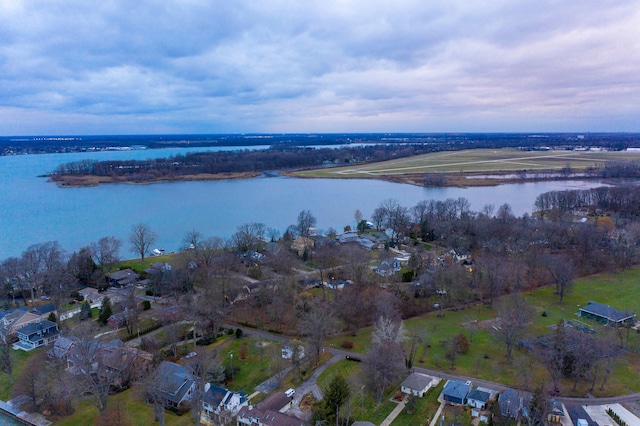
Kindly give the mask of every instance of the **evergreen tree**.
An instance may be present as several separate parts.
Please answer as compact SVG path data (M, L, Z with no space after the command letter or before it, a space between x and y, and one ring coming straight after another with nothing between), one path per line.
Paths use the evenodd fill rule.
M102 301L98 319L99 324L103 326L106 325L109 318L113 313L111 304L110 299L106 296L105 296Z
M91 307L88 301L85 301L81 306L80 316L80 320L82 321L88 319L92 317L92 312Z
M322 402L316 406L316 410L313 417L314 421L325 421L327 425L330 425L336 423L337 414L341 406L349 399L350 393L349 385L345 378L342 375L338 374L333 379L324 393L324 398Z

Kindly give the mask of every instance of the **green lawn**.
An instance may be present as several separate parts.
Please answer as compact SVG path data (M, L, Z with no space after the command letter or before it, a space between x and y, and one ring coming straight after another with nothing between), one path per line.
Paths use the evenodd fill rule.
M269 378L269 358L266 350L260 350L257 340L251 337L245 337L241 339L234 339L226 346L220 350L220 358L223 363L228 366L233 362L234 369L239 368L239 371L234 375L233 382L226 384L229 389L237 391L243 391L249 394L253 393L256 386ZM241 347L246 343L248 352L246 359L241 359ZM279 343L271 340L268 344L275 345L279 345ZM230 353L234 353L231 361Z
M155 423L152 408L140 400L134 389L130 389L116 395L110 396L108 402L108 407L114 407L119 404L126 419L130 420L133 425L151 425ZM86 401L81 401L74 406L75 410L74 414L54 422L54 425L59 426L92 425L99 414L97 409ZM171 411L165 410L165 422L167 426L185 426L194 424L193 419L190 413L186 413L180 416Z
M515 386L550 380L546 371L536 360L532 360L526 351L514 349L512 362L506 362L504 346L494 337L490 326L482 322L496 318L496 312L483 304L469 309L445 312L443 319L435 312L422 317L409 319L404 323L410 335L415 334L421 337L414 362L414 366L453 372L457 374L480 378ZM579 279L570 293L566 296L563 304L559 304L559 298L551 287L540 289L525 295L532 305L535 312L529 331L530 335L536 336L550 332L549 326L556 324L561 319L577 321L578 306L585 306L591 299L622 310L635 311L632 304L640 299L640 266L615 274L601 274ZM591 393L597 396L620 394L640 391L640 364L638 354L640 350L640 334L632 331L629 335L629 350L616 360L613 372L604 390L600 391L598 386ZM359 330L354 336L349 333L332 336L326 343L339 349L346 339L354 345L352 351L364 353L370 342L371 328ZM456 358L453 370L450 361L445 358L445 344L450 337L461 332L466 334L471 343L469 352ZM570 392L574 382L566 380L561 383L563 393L583 396L590 386L581 381L576 392ZM584 321L592 326L600 335L613 334L612 338L617 338L615 331L595 322ZM476 320L478 326L473 325Z
M39 348L28 352L21 350L11 350L12 369L14 382L17 380L27 360L41 351L45 351L48 349L46 348ZM0 400L7 401L10 396L12 386L10 383L10 378L8 374L4 373L0 373Z
M429 390L423 398L416 398L416 408L413 413L409 414L405 408L392 423L392 425L400 426L405 425L428 425L434 416L440 404L437 400L446 382L445 380L441 380L439 384L434 388Z

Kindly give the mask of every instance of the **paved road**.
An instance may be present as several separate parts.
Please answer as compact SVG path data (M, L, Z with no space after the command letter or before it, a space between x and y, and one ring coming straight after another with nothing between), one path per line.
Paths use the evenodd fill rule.
M618 403L636 403L640 402L640 392L616 396L595 398L556 397L556 400L565 404L588 405L602 405ZM435 377L439 377L446 380L469 380L475 385L497 390L500 391L510 388L503 384L486 380L443 372L438 370L433 370L421 367L414 367L413 371L424 373ZM264 331L260 331L250 328L240 326L244 333L252 335L257 335L263 338L284 342L286 342L292 338ZM363 358L363 354L344 350L332 347L325 348L330 351L334 356L338 354L342 360L348 356L359 358ZM227 327L239 327L236 325L224 325Z

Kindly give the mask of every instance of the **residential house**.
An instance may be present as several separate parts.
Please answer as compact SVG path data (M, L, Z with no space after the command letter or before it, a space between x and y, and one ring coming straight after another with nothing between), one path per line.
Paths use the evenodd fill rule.
M282 392L276 392L254 407L250 405L240 409L237 416L237 425L264 426L308 426L308 423L293 416L282 413L286 407L291 406L291 399Z
M241 408L248 405L248 398L244 392L233 392L221 387L206 383L204 389L204 393L202 401L202 413L201 422L207 425L225 424L225 420L235 416Z
M292 416L273 410L264 410L251 406L246 406L241 408L237 416L237 425L240 426L244 425L253 426L307 426L310 424L293 416Z
M508 389L500 393L498 397L498 403L501 415L504 417L509 418L518 419L522 413L523 403L523 397L516 391L512 389Z
M52 313L57 316L57 311L55 306L52 302L47 304L35 307L31 312L37 315L42 319L48 319L51 313Z
M0 338L4 342L14 341L18 329L22 328L26 325L37 322L41 319L39 315L28 311L26 307L20 307L12 310L5 314L3 318L0 321Z
M291 245L291 249L296 252L298 256L303 256L305 252L314 248L314 242L311 238L305 237L298 237L293 241Z
M441 395L443 400L453 405L465 405L467 400L467 396L471 389L471 382L467 381L466 382L450 380L445 385Z
M104 296L95 288L90 287L86 287L78 291L79 295L83 297L83 300L88 301L93 304L97 303L101 303Z
M139 279L140 275L128 268L123 270L113 272L106 275L106 278L109 285L115 287L125 287L129 285L134 284Z
M125 389L132 383L147 375L154 356L144 351L126 346L120 339L115 339L107 343L103 343L92 340L76 341L69 349L66 354L67 370L73 375L89 372L103 378L107 378L113 391L119 391Z
M55 341L53 346L48 352L48 356L50 359L63 360L67 359L74 345L77 343L78 339L72 336L68 337L61 336Z
M147 352L138 349L125 346L121 340L117 339L110 344L101 345L99 351L100 363L97 374L108 378L112 388L119 390L127 389L131 383L138 380L146 375L153 360L153 355Z
M118 329L126 325L130 319L131 313L129 310L125 309L125 310L119 313L111 315L107 320L108 325L113 328Z
M414 372L407 377L401 384L401 391L407 394L419 397L423 397L426 392L432 387L436 385L439 381L439 379L429 376L425 374L419 373Z
M609 324L610 323L615 324L630 323L634 321L635 314L620 311L607 305L592 301L589 301L587 306L579 308L579 315L588 318L597 320L597 321Z
M487 390L477 388L471 390L467 396L467 401L466 405L471 407L480 409L485 410L487 402L491 399L491 392Z
M155 390L166 406L170 408L179 409L185 402L190 400L194 395L196 384L196 379L187 368L175 363L164 361L159 365L157 372L157 378Z
M28 324L18 329L16 333L19 340L16 346L21 349L28 351L47 344L56 340L60 336L60 332L56 323L46 320L44 320Z

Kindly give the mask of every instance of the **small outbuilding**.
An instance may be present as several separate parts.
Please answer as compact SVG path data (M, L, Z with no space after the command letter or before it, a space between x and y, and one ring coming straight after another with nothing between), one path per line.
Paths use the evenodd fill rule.
M592 301L589 301L587 306L579 308L579 315L587 318L594 319L600 322L608 324L611 323L618 324L631 322L635 319L635 314L624 312L604 304Z

